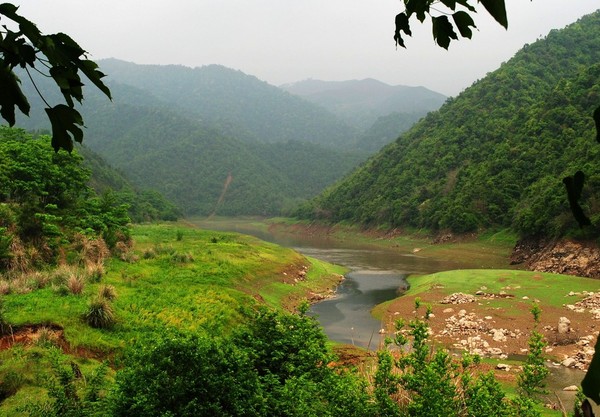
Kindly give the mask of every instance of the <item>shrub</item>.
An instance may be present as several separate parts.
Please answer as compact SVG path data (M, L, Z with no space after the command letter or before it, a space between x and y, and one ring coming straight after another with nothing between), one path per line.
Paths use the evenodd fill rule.
M91 327L105 329L113 327L116 322L114 311L110 303L110 301L103 297L94 297L89 304L88 309L84 315L84 319Z
M109 301L113 301L117 298L117 294L114 286L110 285L104 285L99 288L98 292L98 296L99 298L103 298Z
M258 377L246 353L240 350L233 344L195 335L170 334L151 341L145 341L129 351L124 360L125 368L117 373L115 395L111 400L114 416L130 416L134 415L147 417L162 416L252 416L267 415L262 411L263 401L260 394Z
M84 280L79 276L74 274L69 277L69 278L66 285L72 295L81 295L85 287L85 283Z

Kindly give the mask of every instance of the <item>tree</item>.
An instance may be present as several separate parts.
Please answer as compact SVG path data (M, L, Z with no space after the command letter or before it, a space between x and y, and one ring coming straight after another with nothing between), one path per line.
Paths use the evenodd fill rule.
M20 87L20 80L13 70L18 66L23 68L31 79L30 71L37 71L48 77L52 78L64 97L66 104L51 105L42 97L46 105L46 112L52 127L52 146L56 152L61 148L71 152L74 140L81 143L83 139L83 118L75 108L75 100L80 103L83 99L82 82L79 71L108 97L111 98L110 91L101 79L105 76L99 69L96 63L87 59L85 51L70 37L63 33L45 35L40 32L35 24L18 14L18 7L10 3L1 3L0 8L0 19L9 20L18 26L18 30L13 30L4 24L0 30L0 92L0 114L12 127L15 123L15 106L25 115L29 115L30 105Z

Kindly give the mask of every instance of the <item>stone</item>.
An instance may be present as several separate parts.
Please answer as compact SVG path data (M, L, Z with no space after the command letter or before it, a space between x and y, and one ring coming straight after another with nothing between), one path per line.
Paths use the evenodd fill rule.
M527 296L523 296L522 299L525 300L529 300L529 297Z
M492 337L495 342L501 342L506 341L506 336L505 336L503 331L499 329L492 329Z
M574 364L575 366L576 361L574 358L568 357L562 361L561 364L562 365L566 367L572 367Z
M564 387L563 390L564 391L578 391L579 389L579 387L575 385L571 385L571 386Z
M510 365L501 363L499 363L496 365L496 369L508 371L510 370Z
M560 317L558 323L558 325L557 330L558 334L566 334L571 331L570 330L570 323L571 323L569 319L565 317Z
M447 314L455 312L454 311L454 309L452 308L447 308L443 310L443 313Z

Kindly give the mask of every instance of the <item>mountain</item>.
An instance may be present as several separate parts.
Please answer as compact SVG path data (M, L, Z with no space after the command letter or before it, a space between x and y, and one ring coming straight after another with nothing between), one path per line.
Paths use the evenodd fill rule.
M363 131L372 126L379 117L387 116L393 113L399 113L403 119L410 116L414 122L430 111L438 109L447 98L443 95L423 87L412 87L400 85L392 86L373 79L338 81L323 81L310 79L294 83L282 85L281 88L291 93L302 97L329 110L347 123ZM402 132L398 131L394 139Z
M563 179L581 169L587 178L582 194L583 208L597 225L600 218L600 163L600 146L594 141L595 131L591 114L600 101L600 10L561 30L553 30L544 38L524 47L513 58L453 99L449 99L438 111L430 113L406 133L299 211L300 216L391 227L410 227L467 232L489 227L510 227L524 235L542 234L552 236L563 234L576 227L567 200Z
M274 142L257 140L255 128L230 124L226 119L229 115L223 106L220 122L210 116L201 117L199 106L193 107L194 97L188 97L175 103L167 88L169 77L175 77L171 67L164 67L165 73L150 71L156 77L155 82L143 71L146 67L110 60L131 71L140 70L139 76L129 75L130 79L147 80L148 89L114 80L108 82L113 98L112 102L93 89L86 89L84 105L80 109L86 124L84 144L98 153L141 189L158 191L175 203L186 214L208 215L214 213L226 215L273 215L315 195L348 172L366 157L364 152L343 151L308 141L301 141L296 130L306 134L310 127L319 130L317 124L307 123L307 129L302 130L298 117L307 117L316 123L317 118L308 113L295 112L294 108L281 105L279 110L289 111L299 126L285 125L285 119L278 128L288 131L294 138ZM35 109L30 118L19 118L19 124L30 129L47 128L48 122L41 111L43 103L31 101ZM46 80L39 77L35 82L45 98L51 102L59 101L58 94ZM219 73L233 75L232 83L237 80L250 80L250 91L263 84L252 77L238 75L236 71L219 69ZM315 113L322 112L318 107L294 97L290 102L314 109ZM22 77L27 96L36 97L32 86ZM277 103L257 103L255 107L277 107ZM172 84L174 89L186 80L174 78ZM287 93L279 91L275 97L282 98L292 97ZM227 90L228 83L222 80L222 89ZM111 71L102 64L102 71ZM215 85L213 95L218 95ZM235 118L241 114L233 111ZM241 137L233 136L235 130Z
M219 65L211 65L194 68L171 65L139 65L114 59L106 59L98 62L103 71L109 74L108 80L131 86L151 93L157 98L201 122L207 122L219 128L221 132L244 141L275 142L286 142L292 140L337 147L347 147L355 138L358 132L329 112L250 75Z

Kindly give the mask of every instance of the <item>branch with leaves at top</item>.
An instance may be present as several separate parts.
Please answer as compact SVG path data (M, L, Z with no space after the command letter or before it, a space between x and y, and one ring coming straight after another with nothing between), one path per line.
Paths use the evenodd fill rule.
M408 36L412 36L410 25L411 20L414 16L422 24L428 15L432 21L432 29L434 41L447 50L452 40L458 40L458 35L455 30L464 38L472 38L472 28L477 28L471 14L477 13L472 0L404 0L405 11L398 14L395 19L395 30L394 39L397 45L405 47L402 33ZM495 20L504 27L508 27L507 15L504 0L478 0ZM461 8L466 10L458 10Z
M30 105L20 86L20 81L13 69L19 65L29 74L30 68L39 72L47 71L60 90L66 103L51 107L40 94L46 105L46 111L52 127L52 146L56 152L61 148L70 152L73 148L73 140L81 143L83 139L83 118L75 108L74 100L81 103L83 99L82 87L84 86L79 73L80 72L108 97L111 98L111 92L101 79L105 76L98 68L97 64L87 58L86 53L72 38L63 33L45 35L41 33L35 24L18 14L18 7L10 3L2 3L0 7L0 19L8 19L18 25L18 30L14 31L3 25L0 34L0 105L0 114L12 127L15 123L15 106L25 115L29 115Z

